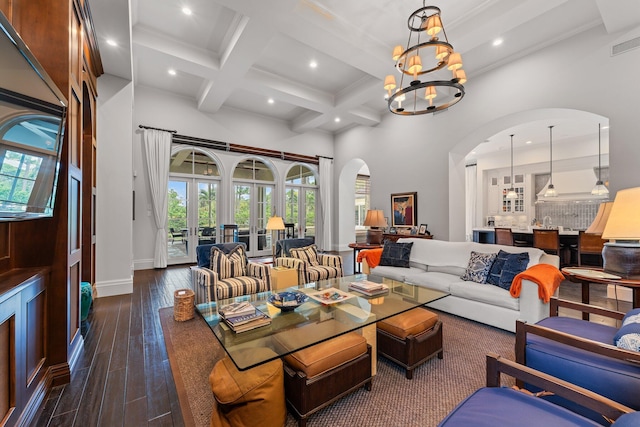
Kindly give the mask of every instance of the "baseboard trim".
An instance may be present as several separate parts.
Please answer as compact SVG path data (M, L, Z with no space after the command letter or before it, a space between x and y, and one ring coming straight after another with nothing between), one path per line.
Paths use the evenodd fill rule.
M615 285L609 284L607 287L607 298L612 299L616 299L622 301L626 301L631 302L633 293L632 289L630 288L619 285Z
M44 376L35 388L33 393L26 405L17 423L18 426L30 426L35 424L34 421L40 407L44 401L48 392L52 386L51 369L47 369Z
M66 362L50 366L45 376L50 378L50 387L53 387L61 385L68 384L70 381L71 370L69 364Z
M154 260L152 259L140 259L138 260L134 260L134 270L145 270L154 269Z
M104 297L127 294L131 294L133 291L133 281L132 277L127 279L108 281L96 282L95 290L97 294L93 297Z

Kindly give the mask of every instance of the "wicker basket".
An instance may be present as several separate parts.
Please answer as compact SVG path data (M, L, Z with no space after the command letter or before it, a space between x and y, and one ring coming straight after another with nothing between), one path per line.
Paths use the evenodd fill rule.
M194 309L195 293L190 289L179 289L174 292L174 321L184 321L192 319L194 316Z

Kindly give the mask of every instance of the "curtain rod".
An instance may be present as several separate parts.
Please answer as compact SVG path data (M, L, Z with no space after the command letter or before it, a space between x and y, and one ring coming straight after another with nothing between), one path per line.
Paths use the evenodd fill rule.
M143 125L139 125L139 128L145 129L149 129L162 131L169 132L175 134L178 132L175 130L170 130L154 127Z
M320 155L316 155L317 158L323 158L331 160L335 160L334 159L333 157L324 156Z

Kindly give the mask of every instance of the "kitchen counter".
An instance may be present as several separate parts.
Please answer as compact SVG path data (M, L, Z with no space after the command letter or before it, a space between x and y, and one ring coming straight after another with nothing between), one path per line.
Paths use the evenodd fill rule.
M512 233L523 234L533 234L533 228L542 229L546 229L543 227L532 227L525 229L521 228L511 227ZM577 230L564 230L564 229L558 233L561 235L570 236L577 236L580 232ZM494 233L494 227L485 227L483 228L473 228L473 231L485 232L489 232ZM499 228L501 227L496 227Z
M473 228L473 238L474 242L483 243L488 243L495 244L495 234L494 227L484 227L482 228ZM559 232L561 244L569 247L572 246L577 246L579 230L563 230ZM512 227L511 229L515 240L524 241L528 242L529 246L533 246L533 227L525 229ZM534 227L540 229L545 229L542 227Z

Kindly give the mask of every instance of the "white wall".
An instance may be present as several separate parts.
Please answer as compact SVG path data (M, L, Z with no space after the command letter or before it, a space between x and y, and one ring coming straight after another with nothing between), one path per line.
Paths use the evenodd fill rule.
M314 132L301 135L291 131L286 123L228 109L224 109L215 114L206 114L197 110L195 103L190 100L143 86L135 86L135 105L133 120L135 129L140 124L178 131L182 135L197 137L312 156L318 155L333 157L333 136L323 132ZM136 174L134 181L134 188L136 192L136 219L133 226L133 248L135 269L145 269L153 267L153 243L155 232L153 216L148 214L151 202L145 162L141 151L142 131L136 130L133 135L133 167ZM220 160L224 171L222 187L222 197L228 202L220 217L221 224L232 220L232 213L230 209L232 199L231 186L231 175L237 162L246 156L218 151L211 151ZM284 176L291 163L271 158L264 158L265 162L272 165L275 171L280 189L284 184ZM277 212L281 212L284 207L282 194L277 192L278 203Z
M612 58L609 53L610 46L629 37L621 35L607 35L602 27L598 27L556 44L547 47L536 53L477 77L470 74L465 97L461 102L443 114L408 117L389 114L375 128L356 128L336 136L335 169L337 178L345 164L352 158L362 158L369 167L371 173L372 205L383 206L386 215L390 215L389 196L393 192L418 191L417 223L427 223L436 239L463 241L465 227L464 156L480 142L506 128L517 124L514 113L552 108L588 111L610 119L610 161L612 194L619 189L640 185L640 175L636 172L640 163L640 122L635 104L640 97L640 85L624 76L640 68L640 48ZM348 243L339 236L341 244Z
M133 288L132 209L132 159L131 142L132 128L133 86L131 82L109 75L103 75L98 79L97 138L99 142L97 148L96 241L96 286L99 297L121 294L131 293Z

